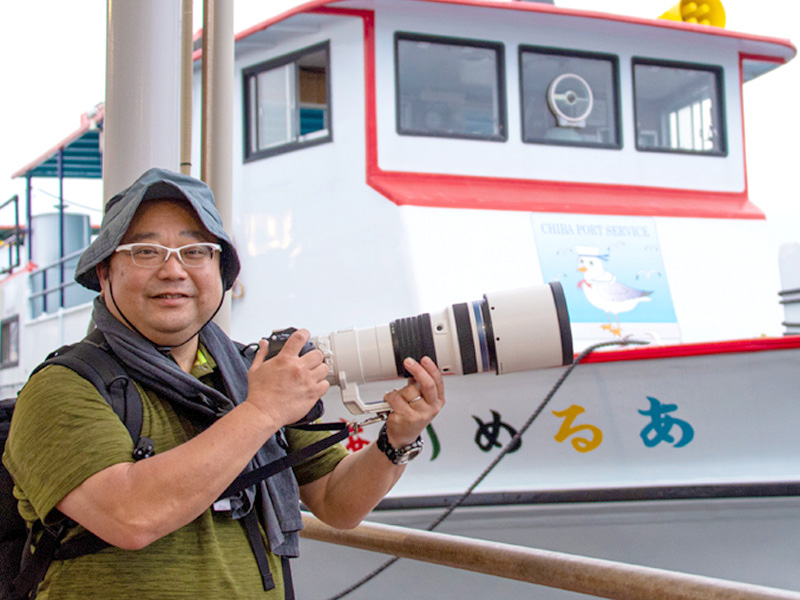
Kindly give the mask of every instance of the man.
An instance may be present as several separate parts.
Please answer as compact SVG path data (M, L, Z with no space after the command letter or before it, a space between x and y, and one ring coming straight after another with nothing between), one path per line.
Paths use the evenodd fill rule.
M328 388L327 369L318 350L299 355L310 334L303 329L293 334L275 358L265 361L269 345L262 339L249 370L226 335L211 320L240 271L236 251L222 227L210 190L200 180L153 168L109 202L99 235L82 256L74 275L79 283L100 292L94 304L93 319L117 358L121 360L143 394L144 435L154 440L155 455L136 462L131 458L133 440L118 417L90 383L63 366L50 365L32 377L20 394L3 460L15 480L21 515L29 522L40 520L49 525L68 518L78 524L66 537L79 536L84 528L112 546L98 552L53 562L38 590L38 599L82 598L284 598L281 558L296 555L300 521L298 497L321 521L345 529L357 525L397 481L405 467L390 460L393 450L411 446L445 403L441 372L429 358L404 363L413 380L384 397L393 409L385 425L386 453L375 444L351 455L338 445L221 503L214 503L241 471L262 466L290 451L316 441L317 435L282 428L304 417ZM259 562L260 546L241 524L257 514L265 541L267 567Z

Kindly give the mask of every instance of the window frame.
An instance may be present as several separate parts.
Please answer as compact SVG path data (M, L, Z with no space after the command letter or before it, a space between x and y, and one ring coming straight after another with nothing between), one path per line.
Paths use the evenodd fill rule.
M505 54L505 46L502 42L426 34L402 31L395 31L394 36L395 122L395 130L398 135L417 137L429 137L433 138L504 142L508 141L508 129ZM497 59L496 77L497 91L497 99L499 110L498 121L499 135L479 135L428 133L405 130L401 127L400 92L400 74L399 45L401 41L424 42L435 44L465 46L495 50Z
M333 113L331 91L331 56L330 41L328 40L256 64L242 69L243 127L243 162L245 163L333 141ZM264 72L295 63L303 57L320 51L324 49L326 56L326 80L327 134L309 139L295 139L282 144L261 150L252 150L252 127L258 124L252 121L257 116L250 113L252 100L250 89L251 80ZM300 108L298 83L295 77L295 91L297 100L294 108L297 113Z
M520 103L520 139L525 144L564 146L619 150L623 149L623 137L621 107L620 60L619 55L615 54L526 44L520 44L518 48L518 68ZM565 140L525 140L525 97L523 65L523 55L527 52L542 54L601 60L606 60L610 62L612 67L612 81L611 90L614 96L615 133L617 142L609 144L596 144Z
M0 369L15 367L19 365L20 359L20 327L19 329L20 320L18 314L0 320ZM10 324L15 324L15 339L10 340L6 340L5 332ZM16 357L13 361L8 358L9 351L12 345L16 350Z
M638 152L676 154L693 156L720 157L727 157L729 152L728 139L727 114L725 100L725 75L724 68L720 65L679 61L674 61L638 56L632 56L631 61L631 89L633 105L633 128L635 147ZM652 66L708 72L714 75L715 87L718 105L717 109L720 128L720 150L710 151L702 151L677 148L663 148L641 147L639 143L638 114L638 106L636 92L636 65Z

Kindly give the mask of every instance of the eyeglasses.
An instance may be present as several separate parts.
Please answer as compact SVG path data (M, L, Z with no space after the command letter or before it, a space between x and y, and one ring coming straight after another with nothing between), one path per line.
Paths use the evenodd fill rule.
M195 243L176 248L171 248L156 244L138 243L130 243L118 246L114 252L129 252L134 265L145 268L156 268L166 263L171 255L175 254L183 266L191 268L196 268L208 265L214 257L214 253L223 251L221 245L214 243Z

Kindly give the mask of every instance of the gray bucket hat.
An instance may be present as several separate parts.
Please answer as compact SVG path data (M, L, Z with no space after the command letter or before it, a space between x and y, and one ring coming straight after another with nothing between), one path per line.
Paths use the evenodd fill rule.
M175 198L187 201L192 207L205 228L217 238L222 247L221 260L221 272L224 289L230 290L240 270L238 255L229 237L223 228L221 218L215 206L212 192L204 182L188 176L159 168L152 168L145 172L129 187L113 197L107 204L99 235L81 255L74 276L77 282L87 288L97 291L101 290L95 267L113 253L121 241L141 203L145 200Z

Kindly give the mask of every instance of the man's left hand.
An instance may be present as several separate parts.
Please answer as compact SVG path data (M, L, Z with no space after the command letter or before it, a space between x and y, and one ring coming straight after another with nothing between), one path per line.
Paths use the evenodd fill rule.
M396 449L414 442L421 433L440 411L445 403L443 376L436 364L428 357L423 357L420 362L408 357L404 362L404 366L411 375L406 386L401 389L388 392L384 397L384 401L390 405L393 411L389 416L386 424L388 441Z

